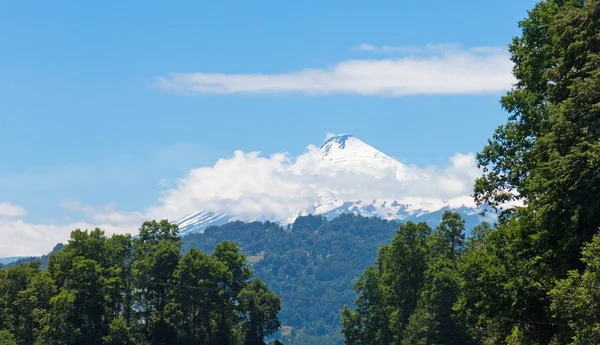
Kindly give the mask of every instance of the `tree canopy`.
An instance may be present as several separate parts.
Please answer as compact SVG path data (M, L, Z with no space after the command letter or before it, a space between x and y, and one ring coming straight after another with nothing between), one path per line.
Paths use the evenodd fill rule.
M250 280L253 274L238 247L230 242L219 243L210 255L194 249L182 255L177 226L164 220L145 222L140 229L140 235L134 239L128 235L114 235L108 238L100 228L90 231L75 230L71 234L71 239L61 250L50 254L46 271L40 270L40 262L26 263L0 271L0 343L21 345L36 344L96 344L100 345L175 344L263 345L266 337L279 330L278 314L281 307L279 298L257 278Z
M421 282L392 288L392 295L399 296L418 287L420 296L415 308L413 299L399 304L384 298L391 285L382 278L388 268L379 261L365 272L356 287L359 294L356 310L344 309L344 335L348 344L370 344L370 339L382 339L381 344L398 343L398 338L379 337L394 329L387 323L372 325L362 319L376 305L379 311L390 307L397 313L411 312L409 319L400 318L397 327L402 330L402 340L408 344L446 344L459 339L465 344L598 344L599 320L597 271L600 211L600 1L546 0L538 3L520 23L522 32L509 47L517 83L500 101L509 116L507 122L498 128L478 156L479 165L485 174L475 182L474 196L477 203L489 205L502 212L499 224L493 227L485 224L475 229L466 241L448 246L449 232L443 224L425 241L428 255ZM392 271L394 276L402 276L402 268L413 264L407 257ZM389 257L393 246L380 249ZM523 201L523 206L514 206L516 200ZM459 332L450 337L448 332Z

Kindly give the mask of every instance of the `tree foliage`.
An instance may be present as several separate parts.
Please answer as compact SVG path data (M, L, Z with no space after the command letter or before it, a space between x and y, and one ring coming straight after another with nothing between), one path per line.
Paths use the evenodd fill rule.
M544 345L549 344L594 344L600 341L597 299L598 231L600 224L600 35L600 1L546 0L538 3L520 23L522 34L509 45L517 84L500 102L509 115L508 122L498 128L477 158L485 173L476 182L474 189L476 201L503 211L499 224L493 228L483 225L474 230L471 237L450 256L439 253L451 252L450 248L440 251L435 243L448 243L448 236L441 236L443 226L430 236L428 243L430 253L419 302L404 330L404 342L414 344L450 343L447 333L459 331L452 339L466 339L459 343ZM360 327L347 327L346 342L360 344ZM348 326L360 324L360 308L352 314L345 311ZM508 207L506 203L518 199L525 201L522 207ZM443 309L451 307L450 318L444 319Z
M506 125L501 126L479 157L481 165L489 168L488 173L476 183L475 194L478 200L492 203L503 198L501 194L509 190L516 191L526 202L526 206L516 211L513 216L486 237L486 242L467 256L461 271L467 276L459 307L462 314L472 320L472 330L482 332L487 343L543 344L568 343L573 331L561 325L560 313L552 313L549 293L557 280L573 277L572 269L581 272L584 267L581 252L583 244L591 240L600 226L600 107L600 49L598 34L600 27L600 5L598 1L550 0L538 3L521 24L523 31L510 47L515 66L516 86L501 102L511 114ZM517 322L513 320L532 320L536 322Z
M464 222L457 213L446 211L443 215L441 224L433 231L424 223L415 224L411 222L401 225L391 244L382 246L375 265L368 267L355 285L355 289L358 294L355 311L346 306L342 312L342 331L348 345L384 344L468 344L471 340L464 328L455 318L452 308L458 297L460 286L460 277L457 270L458 260L464 249Z
M161 344L265 344L265 339L279 328L278 313L280 309L279 299L258 279L250 280L253 274L236 245L230 242L220 243L211 255L195 249L183 255L177 227L166 221L148 221L140 229L140 236L132 239L130 235L114 235L108 238L100 228L90 231L74 230L68 243L60 251L50 254L46 271L41 271L39 262L26 263L0 270L0 343L21 345L46 344L68 345L83 344L114 345Z
M596 234L590 243L586 244L583 250L583 257L582 259L586 266L585 270L582 274L576 270L571 271L566 278L559 280L555 287L550 292L552 303L551 307L554 312L556 317L567 321L573 332L573 340L572 344L576 345L600 343L600 239L600 235Z

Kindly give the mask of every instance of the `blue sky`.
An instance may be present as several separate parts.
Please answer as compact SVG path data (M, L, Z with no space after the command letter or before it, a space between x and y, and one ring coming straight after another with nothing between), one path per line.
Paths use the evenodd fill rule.
M476 92L481 84L455 85L456 75L449 76L440 92L420 92L411 79L421 80L420 72L408 78L407 85L362 87L380 80L362 80L361 74L347 85L346 61L363 61L368 75L379 61L395 61L417 50L415 59L439 55L442 61L450 48L460 58L475 47L505 47L518 32L517 22L536 1L440 1L419 2L371 1L283 1L176 2L128 1L108 4L76 1L46 2L4 2L0 4L0 147L0 202L22 208L17 220L30 224L60 225L78 221L90 221L85 212L75 213L63 204L73 201L96 209L113 202L126 212L140 212L156 204L160 195L193 168L210 165L238 150L301 155L309 144L319 145L327 133L350 133L407 165L444 167L455 153L478 152L495 127L507 118L497 102L505 90L496 83L481 85L487 92ZM316 91L305 90L317 80L328 84ZM423 78L439 79L439 74L429 75L427 64ZM291 91L280 86L281 80L290 84ZM172 73L183 73L184 80L173 77ZM206 84L216 78L219 88ZM316 80L307 69L317 70Z

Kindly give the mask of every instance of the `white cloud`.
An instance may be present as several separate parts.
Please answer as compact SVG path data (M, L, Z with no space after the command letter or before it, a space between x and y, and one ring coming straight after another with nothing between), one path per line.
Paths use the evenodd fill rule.
M102 223L92 224L85 222L76 222L63 225L41 224L34 224L26 222L20 218L13 220L0 220L0 257L23 256L38 256L44 253L49 253L57 243L65 243L69 238L71 231L75 229L93 229L97 227L101 228L109 235L117 233L132 233L138 228L140 224L129 226L118 226Z
M265 218L273 220L291 219L301 210L314 210L319 195L328 194L331 199L348 201L382 199L402 201L420 207L430 207L434 210L439 209L443 199L457 207L463 205L474 206L473 200L469 195L472 191L473 181L480 173L473 154L457 154L450 159L450 164L447 168L406 166L385 168L372 175L340 171L333 173L319 165L321 152L314 146L309 146L307 152L294 159L287 154L275 154L268 157L261 156L258 152L244 153L238 150L232 157L219 160L214 166L192 169L173 189L166 191L160 199L160 205L148 210L147 215L152 218L167 218L175 220L194 211L203 210L227 213L238 219L260 219Z
M464 49L460 45L454 44L428 44L424 46L390 46L388 45L378 46L370 44L362 44L353 49L358 51L380 53L398 53L416 55L421 54L421 56L430 56L435 55L439 56L449 52L467 52L473 54L499 54L508 56L506 47L490 46L478 46Z
M433 47L433 45L429 45L424 47L398 46L388 46L390 45L377 46L369 44L362 44L354 48L356 49L354 50L370 52L387 53L397 52L402 53L417 53L427 49Z
M25 215L26 215L26 213L25 209L19 206L6 202L2 202L1 204L0 202L0 218L10 218L21 217Z
M82 213L88 216L91 222L102 224L109 224L113 226L130 226L133 224L140 224L147 219L145 217L141 212L123 212L118 210L116 204L110 203L100 208L96 208L89 205L82 204L77 201L64 202L61 206L70 211Z
M364 51L396 51L414 54L400 58L353 60L342 61L328 68L309 68L291 72L276 74L183 73L172 73L157 80L156 85L164 90L189 94L242 94L303 93L312 95L345 94L401 96L424 94L475 94L499 92L507 90L512 86L514 79L511 73L512 64L505 50L492 47L479 47L464 49L454 45L430 45L423 47L380 47L364 44L357 48Z
M72 221L61 224L29 223L22 218L27 214L25 208L5 202L0 203L0 257L23 256L38 256L48 252L58 243L64 243L69 239L71 231L75 229L90 230L98 227L104 230L108 235L130 233L135 233L141 224L146 218L141 213L133 212L126 213L118 211L113 203L100 208L95 208L72 201L60 205L71 211L83 213L88 217L90 221Z
M356 46L356 50L367 51L374 51L378 48L370 44L362 44L357 47Z

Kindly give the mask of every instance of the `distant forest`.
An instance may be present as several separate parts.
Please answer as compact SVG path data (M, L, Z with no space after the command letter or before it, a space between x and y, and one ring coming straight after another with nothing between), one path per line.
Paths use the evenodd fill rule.
M280 314L280 318L284 327L283 338L286 344L343 344L343 338L340 332L340 310L345 304L352 305L356 294L352 289L352 285L368 265L374 262L379 246L390 241L399 226L397 222L346 214L330 221L320 216L311 216L299 217L290 227L282 227L274 223L252 223L234 222L218 227L207 228L204 233L189 235L183 238L183 251L195 248L209 252L219 243L227 239L235 242L248 255L255 274L266 283L273 292L281 296L283 308Z

